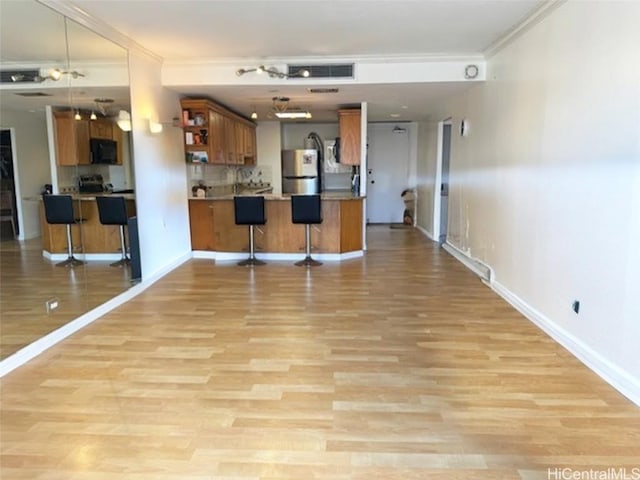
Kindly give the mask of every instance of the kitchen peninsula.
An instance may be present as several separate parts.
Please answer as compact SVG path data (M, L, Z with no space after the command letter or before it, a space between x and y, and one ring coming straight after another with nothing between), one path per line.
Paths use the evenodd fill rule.
M73 196L76 217L84 219L80 224L72 225L72 235L74 242L74 247L81 247L79 256L90 255L99 260L119 259L121 249L119 227L114 225L102 225L99 219L96 196L102 194L77 194ZM58 254L67 254L66 225L51 225L47 223L44 212L44 203L39 202L43 255L51 257ZM129 218L136 215L135 194L121 194L126 200Z
M233 195L229 194L203 198L190 198L189 205L192 250L210 252L229 252L238 253L247 252L249 239L247 227L235 225ZM311 227L311 242L314 253L327 254L362 254L363 245L362 204L362 197L353 195L349 192L331 192L322 194L322 209L323 223ZM304 225L291 223L291 202L289 196L272 195L268 194L265 197L265 213L267 220L266 224L256 229L255 242L257 254L303 254L305 244Z

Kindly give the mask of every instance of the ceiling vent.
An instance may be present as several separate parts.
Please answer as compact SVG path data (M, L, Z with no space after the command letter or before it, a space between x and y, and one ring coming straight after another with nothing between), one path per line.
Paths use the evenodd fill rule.
M309 72L309 76L304 78L353 78L353 72L354 64L332 64L316 65L294 64L296 65L288 64L288 73L292 75L302 70L305 70Z
M41 82L42 80L39 69L21 69L19 70L4 70L0 71L0 83L9 83L13 84L20 83L28 83Z
M332 93L338 93L340 89L336 88L309 88L307 89L309 93L319 94Z
M14 94L20 96L25 97L43 97L52 96L51 94L43 93L45 92L41 92L35 91L37 92L24 92L16 93Z

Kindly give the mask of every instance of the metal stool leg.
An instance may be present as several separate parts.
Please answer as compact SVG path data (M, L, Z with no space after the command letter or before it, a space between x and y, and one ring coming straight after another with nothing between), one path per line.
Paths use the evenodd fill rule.
M310 228L310 224L305 224L305 251L306 255L305 259L295 263L296 266L318 266L323 264L320 262L311 258L311 247Z
M81 265L85 263L85 262L75 258L73 255L73 244L71 230L71 225L67 223L66 227L67 241L68 254L68 258L62 262L55 264L60 267L67 266L72 266Z
M260 260L255 257L254 236L254 225L249 225L250 249L250 255L248 259L238 262L238 266L248 266L255 265L257 266L266 264L266 262Z
M130 264L130 260L126 255L127 249L124 230L124 225L120 225L120 235L121 245L122 257L120 260L110 264L110 266L115 267L126 265Z

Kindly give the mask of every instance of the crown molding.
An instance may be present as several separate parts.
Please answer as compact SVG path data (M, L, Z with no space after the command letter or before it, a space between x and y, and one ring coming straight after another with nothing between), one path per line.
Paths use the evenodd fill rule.
M102 36L130 52L136 52L147 56L161 63L163 62L163 58L139 44L134 40L117 30L102 20L92 15L85 11L72 1L64 0L35 0L38 2L50 8L94 32Z
M510 44L531 28L548 16L560 6L568 1L566 0L546 0L542 5L533 11L520 23L486 48L483 52L484 56L487 60L491 57Z

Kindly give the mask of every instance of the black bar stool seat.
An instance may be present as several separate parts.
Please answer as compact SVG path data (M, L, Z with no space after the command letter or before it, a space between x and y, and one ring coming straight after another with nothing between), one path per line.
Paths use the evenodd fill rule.
M67 246L68 258L62 262L56 264L56 266L74 266L86 263L74 257L73 252L73 242L71 226L75 224L81 224L82 218L76 217L73 207L73 198L69 195L43 195L43 200L46 220L48 224L57 225L66 225Z
M262 265L266 263L260 260L255 257L254 230L254 225L264 225L266 220L263 196L234 196L234 203L235 225L248 225L249 229L249 244L250 254L249 258L237 263L241 266Z
M310 226L313 224L318 224L322 223L321 206L321 196L316 194L314 195L291 195L292 217L292 224L305 224L305 249L306 257L301 261L294 263L298 266L315 266L322 265L322 262L312 259L311 254L311 249Z
M128 224L128 216L125 197L120 196L97 196L96 199L100 222L104 225L119 225L121 249L122 255L120 260L110 264L111 266L116 267L127 265L131 262L127 254L127 249L125 233L125 228Z

